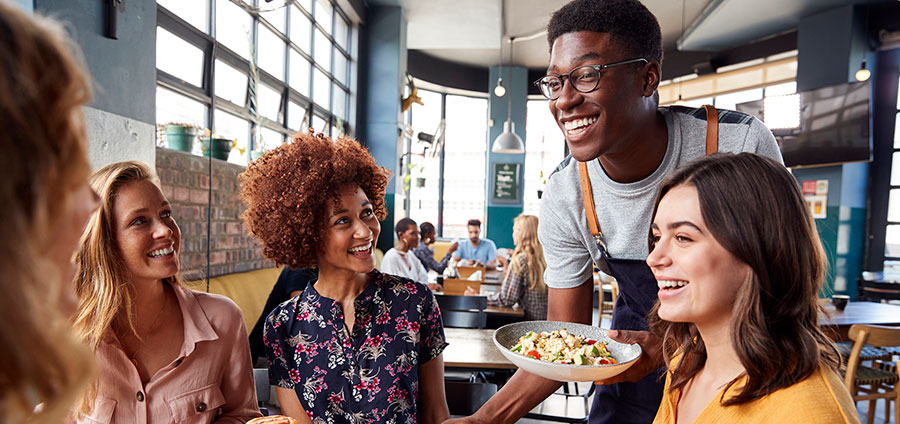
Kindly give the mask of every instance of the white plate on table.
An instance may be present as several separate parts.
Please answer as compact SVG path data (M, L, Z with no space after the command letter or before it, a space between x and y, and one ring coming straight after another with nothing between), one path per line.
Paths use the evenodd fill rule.
M493 337L494 343L504 356L516 366L529 372L552 380L564 382L571 381L587 382L606 379L622 373L633 365L641 355L641 347L637 344L626 344L617 342L609 338L606 333L606 329L588 325L574 323L553 321L524 321L503 326L496 330ZM564 328L571 334L606 343L607 348L618 364L600 365L578 365L560 364L538 360L509 350L518 343L519 339L530 331L537 333L557 331Z

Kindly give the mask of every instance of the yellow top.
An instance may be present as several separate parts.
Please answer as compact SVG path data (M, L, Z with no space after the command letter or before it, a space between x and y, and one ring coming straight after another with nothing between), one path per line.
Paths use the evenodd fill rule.
M746 423L812 423L816 424L829 423L859 423L858 415L854 404L840 377L828 367L822 365L818 370L805 379L787 388L781 389L762 398L746 404L723 407L718 400L722 398L721 390L716 396L704 409L694 423ZM675 424L677 406L681 393L680 389L670 391L671 374L667 374L663 398L653 424ZM730 388L728 394L733 396L745 381L746 375Z

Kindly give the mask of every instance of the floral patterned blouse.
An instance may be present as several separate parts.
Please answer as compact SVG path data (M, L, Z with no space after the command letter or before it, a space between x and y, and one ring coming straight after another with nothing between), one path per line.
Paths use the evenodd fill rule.
M313 284L308 285L302 294L278 306L267 318L264 340L268 358L270 383L283 388L294 389L302 405L314 423L416 423L418 411L418 367L441 354L446 345L439 308L430 290L420 283L374 270L369 284L355 300L355 323L351 333L346 330L343 313L339 303L318 294Z

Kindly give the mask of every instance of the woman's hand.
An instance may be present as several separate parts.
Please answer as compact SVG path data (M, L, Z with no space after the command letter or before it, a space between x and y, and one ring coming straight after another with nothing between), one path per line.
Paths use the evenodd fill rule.
M453 253L457 250L459 245L458 242L453 242L450 246L448 250L448 254L452 254Z
M464 295L467 296L477 296L480 294L470 286L467 286L465 292L464 290Z
M664 365L661 347L661 340L647 331L614 330L610 330L606 333L610 338L618 342L631 344L632 343L638 343L642 350L642 354L636 363L624 372L608 379L595 381L596 385L604 385L622 382L635 382L648 375L655 370Z

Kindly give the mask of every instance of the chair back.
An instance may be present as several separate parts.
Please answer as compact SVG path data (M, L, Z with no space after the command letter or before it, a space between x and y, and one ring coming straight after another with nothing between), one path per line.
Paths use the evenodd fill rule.
M464 295L466 288L470 287L475 291L480 293L481 281L472 281L460 279L455 279L445 278L443 281L443 290L444 294L449 295L461 296Z
M460 382L451 382L449 381L445 383L445 391L450 414L455 416L459 415L466 416L473 414L497 392L498 388L496 384L490 383Z
M486 270L484 266L457 266L457 272L460 279L466 279L477 271L481 271L481 281L483 281L485 277Z
M862 278L857 279L858 294L859 300L879 302L882 300L900 300L900 283L889 283L881 281L870 281Z
M478 311L467 311L451 310L443 311L442 309L441 314L444 328L457 328L480 329L485 328L487 315L484 310Z
M455 295L439 294L435 296L441 311L458 310L484 310L487 306L487 296L465 296Z
M845 385L855 400L861 397L856 395L858 386L861 382L856 381L860 368L867 368L859 366L862 362L861 353L867 344L878 347L895 347L900 346L900 327L881 326L877 325L854 324L849 328L848 336L854 343L850 354L847 361L847 365L844 380ZM870 413L874 414L873 409L870 402ZM892 373L896 373L900 370L896 369ZM897 361L899 367L900 361Z

